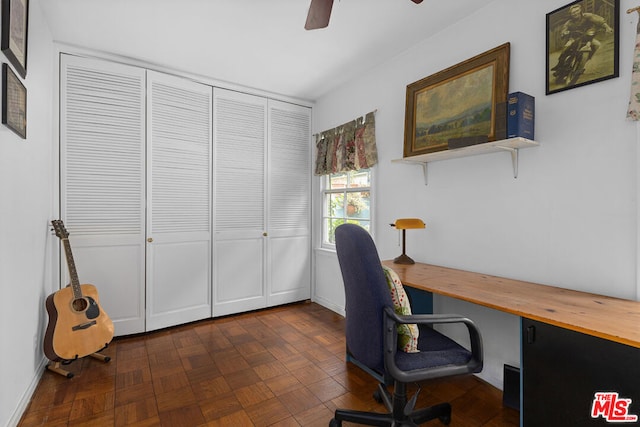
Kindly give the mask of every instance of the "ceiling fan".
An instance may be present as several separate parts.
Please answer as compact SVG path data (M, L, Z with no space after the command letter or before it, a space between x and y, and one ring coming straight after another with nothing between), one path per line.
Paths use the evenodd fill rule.
M332 8L334 0L311 0L311 1L307 18L305 25L305 30L313 30L327 27L329 22ZM421 3L424 0L410 0L417 4Z

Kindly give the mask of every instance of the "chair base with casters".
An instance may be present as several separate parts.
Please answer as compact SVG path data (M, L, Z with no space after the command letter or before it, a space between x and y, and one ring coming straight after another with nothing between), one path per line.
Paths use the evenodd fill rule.
M337 409L333 418L328 425L331 427L337 427L342 426L342 421L374 426L416 426L431 420L438 419L445 425L449 425L451 420L451 405L448 403L442 403L426 408L414 410L412 404L415 405L415 400L407 401L406 384L402 383L396 384L392 396L385 386L381 383L375 393L374 398L379 402L384 404L389 412L385 413L378 413L341 409Z
M373 397L387 408L387 413L368 412L345 409L337 409L329 427L338 427L347 422L373 426L415 426L436 419L447 426L451 421L451 404L443 403L421 409L415 409L419 390L409 399L407 395L407 384L433 379L481 372L483 366L482 343L480 332L471 320L457 315L437 314L400 315L395 312L386 278L373 241L367 231L355 224L344 224L335 229L336 247L345 289L345 296L347 360L366 371L380 382ZM417 352L407 352L398 350L398 326L415 323L418 327ZM469 338L470 351L433 328L436 324L457 324L466 326ZM393 384L393 393L387 391L387 386Z

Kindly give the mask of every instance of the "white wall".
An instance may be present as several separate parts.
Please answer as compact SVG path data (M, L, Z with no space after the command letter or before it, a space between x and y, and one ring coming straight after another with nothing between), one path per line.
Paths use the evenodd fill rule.
M27 89L27 139L23 140L4 126L0 126L0 229L0 284L3 294L0 300L0 420L2 426L17 424L44 367L44 359L41 340L47 321L44 300L51 291L51 251L53 238L49 232L48 222L51 218L53 189L52 118L54 72L52 39L38 2L31 0L28 41L27 76L23 83ZM6 57L0 53L0 61L7 63Z
M620 50L620 77L545 97L545 14L567 4L568 0L495 0L476 13L318 100L314 110L314 134L377 108L376 123L379 163L376 169L375 239L382 259L399 255L397 232L386 225L401 217L422 217L428 229L407 232L407 251L415 260L495 275L631 299L638 299L636 238L637 234L637 151L636 124L625 120L637 18L624 12L637 4L627 0L621 1ZM541 146L520 151L519 176L514 180L509 153L498 153L429 164L428 185L424 185L422 170L417 166L390 163L403 155L405 95L406 85L506 42L511 42L510 91L523 91L536 97L536 138ZM476 320L484 333L487 361L482 377L501 387L503 363L519 366L519 318L443 297L436 298L435 311L467 314ZM321 287L326 269L316 269L318 294L324 291ZM344 301L340 290L331 298L323 293L321 301Z
M314 109L314 132L330 128L376 108L380 164L376 169L376 240L383 258L392 258L399 253L397 233L386 225L401 216L420 216L426 220L429 228L408 234L408 253L421 261L628 298L637 298L636 126L623 120L626 107L637 16L623 13L628 7L637 6L629 0L621 0L620 78L549 96L544 95L544 46L545 14L565 4L569 0L495 0L477 13L320 99ZM55 215L54 136L53 108L56 72L53 43L38 0L30 0L30 10L27 87L28 93L28 140L23 140L0 125L0 283L4 294L0 300L0 426L16 424L45 365L40 342L47 320L43 301L52 290L51 250L59 242L49 232L48 222ZM536 96L536 135L542 146L521 152L519 179L513 180L509 154L496 154L432 164L429 173L429 185L425 187L420 168L393 164L389 160L402 157L405 85L505 42L511 41L511 88ZM465 303L437 297L436 310L466 313L477 321L484 332L489 363L485 371L493 382L500 374L503 363L518 364L517 319ZM339 312L345 299L335 281L339 276L336 260L324 253L316 259L316 297Z

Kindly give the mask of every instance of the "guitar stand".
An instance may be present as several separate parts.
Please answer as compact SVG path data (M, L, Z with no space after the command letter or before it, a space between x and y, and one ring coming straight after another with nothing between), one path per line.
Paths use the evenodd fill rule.
M62 368L61 365L67 365L78 359L71 359L73 360L57 361L52 364L48 364L47 369L60 375L64 376L69 379L73 378L74 375L75 374ZM109 363L112 357L104 355L97 352L89 355L90 356L105 363Z

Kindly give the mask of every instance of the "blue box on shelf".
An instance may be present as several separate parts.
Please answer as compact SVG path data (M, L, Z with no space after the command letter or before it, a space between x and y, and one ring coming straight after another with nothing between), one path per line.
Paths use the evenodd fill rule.
M535 100L533 96L520 92L509 93L507 104L507 138L521 137L534 140Z

